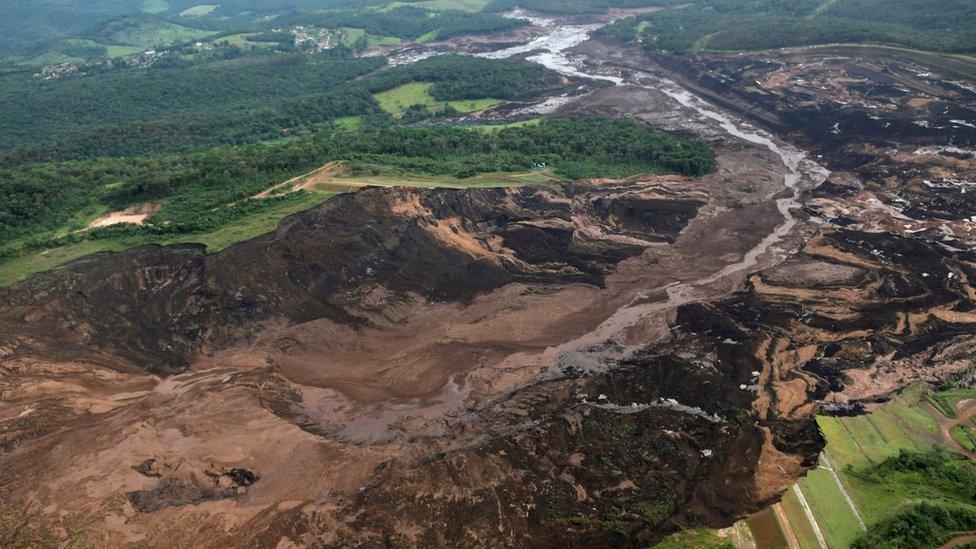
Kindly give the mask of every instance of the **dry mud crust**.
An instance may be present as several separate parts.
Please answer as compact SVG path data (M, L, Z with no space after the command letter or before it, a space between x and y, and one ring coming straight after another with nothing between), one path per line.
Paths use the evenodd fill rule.
M653 56L654 61L670 69L686 85L705 97L761 124L816 153L825 166L835 171L830 182L806 199L806 212L836 226L905 234L932 231L950 238L960 237L972 242L976 232L970 221L975 212L972 193L966 191L976 186L976 82L952 70L944 57L880 48L854 48L847 50L818 49L730 56L709 55L690 57ZM623 62L632 63L646 54L627 50Z
M972 252L952 252L920 238L853 231L829 231L811 240L793 264L797 267L785 278L775 270L753 276L749 291L721 306L766 339L760 357L776 375L767 380L775 398L767 404L786 418L807 412L810 400L826 398L840 403L852 399L875 399L918 379L936 380L968 366L965 353L971 352L976 332L972 289L968 281L973 269ZM797 391L807 394L798 398Z
M147 248L89 258L5 290L0 334L6 390L0 411L4 426L12 425L0 463L16 479L4 487L13 497L44 502L47 521L70 515L106 545L169 543L175 535L201 546L237 543L277 544L283 537L309 543L388 539L411 545L427 539L431 517L442 516L444 542L544 543L550 538L565 540L567 529L591 540L651 540L681 524L724 522L767 503L799 473L818 447L804 420L780 426L774 417L755 426L749 392L737 388L752 378L751 363L717 374L683 358L659 363L652 353L631 357L625 345L645 346L666 334L670 307L607 331L601 324L619 309L661 298L646 288L664 288L677 276L691 281L739 259L782 220L771 201L780 190L782 175L757 148L723 148L718 172L698 181L675 177L636 177L622 181L591 181L558 188L458 191L368 189L288 219L276 232L210 257L197 247ZM701 392L677 393L654 382L667 367L702 379ZM248 486L214 485L206 471L249 470L262 477ZM469 488L455 493L453 464L470 462ZM754 482L759 457L772 468L773 481ZM731 498L723 480L732 476L750 497ZM729 384L726 400L705 399L716 384ZM548 499L577 502L556 517ZM611 446L624 452L604 462ZM697 455L694 469L678 466ZM550 445L561 457L543 455ZM528 458L520 445L532 443Z
M789 136L814 152L825 155L835 169L843 165L843 150L850 145L864 143L951 144L968 148L976 143L976 109L976 89L967 80L930 63L928 58L915 58L893 50L854 49L843 53L813 50L728 56L708 55L689 57L653 56L653 61L678 75L683 83L716 103L769 127L781 135ZM633 57L647 54L630 53Z
M379 189L335 199L310 213L286 220L276 232L208 257L200 246L148 247L118 254L97 254L0 292L0 339L8 357L35 353L58 359L84 358L93 362L163 374L181 370L203 345L223 347L262 321L282 317L293 323L325 317L354 327L370 323L368 311L362 311L360 296L349 289L380 284L389 291L418 294L435 301L462 300L517 280L599 284L615 262L640 252L640 247L575 241L569 200L546 200L546 190L511 192L499 190L418 193Z
M702 377L701 365L678 359L649 355L630 360L622 371L594 379L554 382L521 392L493 411L492 440L478 449L453 452L420 467L386 467L354 501L349 512L357 516L338 532L339 544L385 541L397 545L486 544L489 536L504 545L546 546L583 543L597 547L647 546L674 529L691 525L727 523L744 512L756 511L769 502L771 493L756 487L757 470L774 466L772 459L760 466L770 427L744 413L754 395L737 389L736 378L748 379L751 373L713 371L695 389L674 391L690 376ZM774 426L780 440L801 457L784 457L775 467L783 483L804 466L812 465L821 442L816 428L806 421ZM404 521L397 516L437 526L417 532L395 528ZM714 390L731 396L716 400Z

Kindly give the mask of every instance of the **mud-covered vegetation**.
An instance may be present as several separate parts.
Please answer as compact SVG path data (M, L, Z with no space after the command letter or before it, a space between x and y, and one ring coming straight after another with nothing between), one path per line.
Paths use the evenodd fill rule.
M976 47L976 31L971 23L976 14L976 6L964 0L954 0L936 5L916 0L879 1L875 0L842 0L824 3L820 0L704 0L676 9L640 15L616 23L599 32L604 35L642 43L650 50L681 54L703 50L755 50L832 43L885 43L920 49L954 52L972 52Z

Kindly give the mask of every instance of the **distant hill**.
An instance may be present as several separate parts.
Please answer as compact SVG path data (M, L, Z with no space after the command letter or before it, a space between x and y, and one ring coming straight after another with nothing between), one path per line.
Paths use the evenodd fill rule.
M878 43L954 53L976 52L976 0L947 0L939 2L924 0L700 0L678 8L640 15L619 22L601 31L605 35L645 44L648 49L671 53L686 53L711 50L726 51L753 50L835 43Z
M20 0L0 0L0 55L18 54L34 50L46 43L64 38L75 37L80 33L107 23L116 17L145 13L157 14L178 17L181 12L207 3L207 0L34 0L27 2ZM362 5L376 3L368 0L227 0L213 3L219 5L212 15L223 17L231 17L250 12L265 14L300 9L319 9L357 4Z

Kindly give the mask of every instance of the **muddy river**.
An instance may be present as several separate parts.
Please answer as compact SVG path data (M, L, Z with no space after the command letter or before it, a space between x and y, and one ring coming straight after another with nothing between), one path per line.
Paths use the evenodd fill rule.
M502 58L530 54L527 58L563 75L611 82L618 86L636 86L654 89L664 93L682 106L694 111L702 119L717 124L727 135L768 149L780 158L786 168L783 184L790 194L775 201L784 221L739 260L710 275L691 281L676 281L662 288L647 289L645 293L666 292L667 300L641 304L638 298L606 320L601 327L577 343L590 343L603 340L635 324L646 317L706 297L701 289L732 277L740 277L755 269L763 257L773 254L766 266L778 261L784 255L777 245L797 226L793 211L798 205L799 187L804 178L816 185L825 180L829 172L809 159L805 153L790 145L777 140L769 134L725 113L671 81L648 73L637 73L626 76L599 73L588 69L586 56L572 54L573 49L589 39L590 33L604 24L564 25L553 19L535 16L520 10L507 15L529 20L540 32L539 36L524 44L480 54L489 58ZM555 108L572 98L557 98L548 102Z

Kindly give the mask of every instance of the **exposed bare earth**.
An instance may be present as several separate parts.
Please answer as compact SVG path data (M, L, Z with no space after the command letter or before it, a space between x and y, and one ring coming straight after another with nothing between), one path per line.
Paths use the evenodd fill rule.
M253 196L254 199L260 199L275 195L282 195L302 191L312 191L322 187L337 186L333 179L347 171L346 166L341 162L329 162L323 166L307 173L287 180L273 186ZM347 186L339 186L342 191L348 190Z
M108 213L95 219L89 224L88 228L97 228L126 223L133 224L143 224L149 216L159 210L160 204L149 203L138 205L122 210Z
M771 428L755 426L739 405L755 398L749 390L733 390L724 404L697 387L673 388L657 380L689 368L636 351L666 335L672 308L637 316L609 341L574 344L621 308L656 299L654 290L680 279L694 280L739 258L782 219L759 195L775 196L781 176L758 149L731 145L723 149L720 171L699 181L664 176L577 184L561 190L407 191L374 189L335 199L316 210L290 219L274 234L206 258L198 248L147 249L125 254L95 256L7 291L2 323L5 376L12 398L4 400L3 417L28 412L4 439L6 471L31 483L8 485L55 517L85 509L85 528L108 543L164 543L173 521L222 526L193 538L208 545L243 539L259 542L371 539L383 530L405 543L476 541L497 532L510 540L604 535L584 522L568 530L541 519L557 512L575 521L595 506L620 514L619 506L661 505L661 511L619 540L650 536L660 526L728 516L731 501L743 512L760 508L776 491L754 485L756 474L777 476L784 487L807 459L773 449ZM435 532L421 525L444 512L466 516ZM753 198L728 206L745 171ZM402 517L374 525L353 520L361 508L376 516ZM596 375L622 359L633 363L616 376Z
M804 145L817 144L830 175L786 145L671 88L670 72L636 50L591 41L579 50L599 62L584 68L624 85L595 88L562 106L563 111L623 115L714 141L719 168L702 179L645 176L535 188L476 190L365 189L288 219L273 233L208 256L197 246L148 248L87 258L0 292L0 496L5 516L28 516L22 531L63 540L82 529L94 545L179 546L403 545L410 546L646 546L679 527L724 526L775 501L815 462L823 443L812 416L826 404L844 406L882 398L904 385L972 367L976 328L970 194L958 191L974 170L973 156L929 147L974 147L965 125L950 136L915 123L947 124L935 102L889 105L884 86L915 86L909 96L949 98L949 89L894 64L895 77L843 60L808 64L809 59L700 58L688 61L679 77L700 93ZM872 120L827 136L839 103L856 105L837 120ZM797 79L822 83L813 96L789 93ZM952 99L967 110L972 98L959 91ZM885 121L898 128L875 142Z

